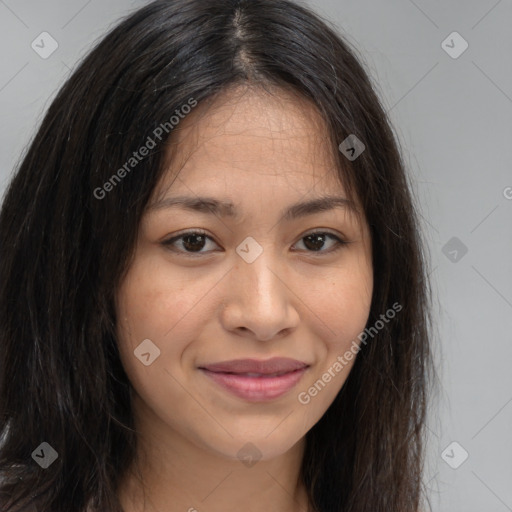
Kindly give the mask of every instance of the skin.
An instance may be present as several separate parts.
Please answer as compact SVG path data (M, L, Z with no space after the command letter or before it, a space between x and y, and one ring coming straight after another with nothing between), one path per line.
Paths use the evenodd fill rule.
M127 470L118 493L125 512L156 511L222 512L240 510L257 512L309 510L307 496L299 476L307 431L321 418L343 385L355 360L346 365L307 405L298 402L298 394L309 389L345 353L364 328L369 315L373 286L370 231L365 220L343 207L278 223L281 212L291 204L325 195L346 196L338 178L326 127L312 104L288 92L276 89L273 94L254 88L230 89L206 108L200 104L176 129L168 153L170 163L142 220L135 255L117 294L118 338L122 362L133 387L133 407L139 438L137 464ZM268 359L275 356L290 357L311 365L293 390L271 401L253 403L229 394L198 369L199 365L240 358ZM177 208L150 208L157 200L178 195L209 196L232 201L240 214L238 219ZM160 350L160 356L146 367L133 353L144 339L150 339ZM264 250L252 263L247 263L235 250L250 235ZM236 453L250 441L262 455L250 468L240 461ZM207 240L177 241L171 246L162 245L165 240L194 229L206 230ZM305 240L312 230L330 233L350 242L335 251L335 238ZM145 509L141 492L141 478L146 486Z

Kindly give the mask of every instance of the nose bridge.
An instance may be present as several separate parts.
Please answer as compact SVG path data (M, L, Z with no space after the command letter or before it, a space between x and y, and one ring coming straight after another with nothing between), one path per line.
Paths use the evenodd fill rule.
M269 237L257 247L253 241L247 241L247 245L241 244L241 248L247 251L237 255L237 260L231 273L230 288L227 294L227 307L224 312L225 327L231 330L243 328L242 331L249 331L261 340L272 338L281 331L294 327L298 320L298 315L293 309L291 302L291 291L285 283L286 279L283 270L284 266L280 264L278 254L273 248Z
M269 238L265 243L260 244L253 239L245 241L238 247L237 252L240 259L235 265L236 278L238 282L243 283L244 291L244 295L256 299L260 302L269 303L273 301L282 299L282 290L280 290L282 283L277 274L280 267L278 260Z

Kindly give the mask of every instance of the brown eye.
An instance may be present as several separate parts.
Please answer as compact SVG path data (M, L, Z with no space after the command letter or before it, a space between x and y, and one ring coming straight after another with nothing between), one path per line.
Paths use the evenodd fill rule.
M216 245L212 238L202 231L197 230L182 233L162 242L164 246L175 252L187 255L198 255L210 253L213 250L202 250L207 246L207 242L210 241ZM306 252L318 253L319 255L331 253L350 243L331 233L319 231L307 234L306 236L302 237L300 241L304 244ZM326 245L329 248L325 249Z
M305 236L301 239L308 252L326 253L330 253L339 249L350 242L343 240L339 237L331 233L325 232L314 232ZM335 242L327 250L323 250L329 238Z
M214 241L202 231L190 231L173 237L163 242L161 244L176 252L187 253L195 253L200 254L210 251L202 251L208 240ZM175 242L179 242L178 246Z

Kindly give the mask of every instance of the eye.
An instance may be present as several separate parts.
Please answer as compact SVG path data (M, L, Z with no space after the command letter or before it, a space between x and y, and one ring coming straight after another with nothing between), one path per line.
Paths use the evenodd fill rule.
M316 231L308 234L301 238L299 242L303 242L309 252L331 253L340 249L344 246L349 244L349 242L342 239L338 236L328 232L322 231ZM332 241L331 248L326 250L321 250L325 245L327 239L329 239Z
M199 253L200 254L206 252L201 250L205 245L207 240L214 241L203 230L195 230L193 231L189 231L173 237L162 242L162 244L175 252L179 252L187 254ZM176 249L176 242L180 242L181 249Z
M203 254L213 251L203 251L208 241L215 243L211 237L207 235L205 231L199 229L182 233L175 236L162 242L163 245L173 251L191 256ZM318 231L307 234L298 241L303 242L306 252L327 253L331 253L340 249L344 246L350 243L331 233L323 231ZM326 250L322 250L328 240L331 240L331 247Z

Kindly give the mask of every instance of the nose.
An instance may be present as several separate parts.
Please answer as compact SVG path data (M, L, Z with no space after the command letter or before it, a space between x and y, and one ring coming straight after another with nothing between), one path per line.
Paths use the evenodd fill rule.
M253 263L248 263L242 260L236 262L225 283L224 302L225 306L222 312L222 322L225 329L243 336L266 341L293 331L299 323L299 313L296 306L299 301L288 276L290 275L283 267L277 264L276 260L266 255L272 252L264 251Z

